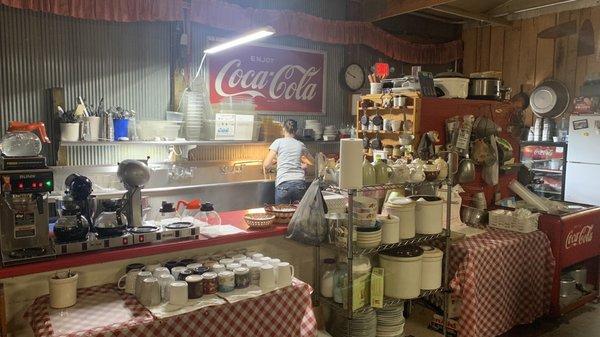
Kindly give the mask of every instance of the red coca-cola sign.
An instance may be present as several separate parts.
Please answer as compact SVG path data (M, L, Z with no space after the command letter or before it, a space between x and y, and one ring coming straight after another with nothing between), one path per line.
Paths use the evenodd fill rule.
M264 113L301 114L324 114L324 94L326 56L324 52L303 49L258 45L250 45L235 48L211 55L208 60L209 68L210 99L212 103L218 103L230 97L235 97L253 99L257 111Z
M580 228L576 228L572 229L567 233L565 241L565 249L570 249L574 247L593 242L594 226L595 225L591 224L589 225L581 226Z

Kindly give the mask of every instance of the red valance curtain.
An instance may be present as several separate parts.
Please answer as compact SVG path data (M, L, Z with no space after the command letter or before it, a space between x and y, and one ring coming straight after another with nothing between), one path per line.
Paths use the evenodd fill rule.
M219 0L192 0L190 15L191 21L215 28L240 32L266 25L271 25L279 36L293 36L313 41L343 45L360 44L368 46L395 60L415 64L444 64L462 58L462 42L459 40L441 44L420 44L410 42L395 36L367 22L329 20L295 11L246 8ZM124 22L145 21L182 21L184 4L184 0L0 0L0 4L16 8L32 10L83 19Z

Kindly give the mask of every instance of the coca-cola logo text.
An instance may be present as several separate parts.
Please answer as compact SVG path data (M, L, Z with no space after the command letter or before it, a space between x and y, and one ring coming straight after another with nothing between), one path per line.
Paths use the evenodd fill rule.
M317 83L311 83L312 78L322 70L315 67L305 68L300 65L287 64L276 71L260 70L262 71L248 70L244 71L241 67L242 63L240 59L235 59L230 61L218 71L215 82L215 90L220 96L227 97L241 95L248 95L252 97L265 97L261 90L268 88L268 96L272 99L291 99L308 101L314 99L317 93ZM231 89L238 89L231 92L225 92ZM226 88L222 85L226 83Z
M569 249L578 246L591 242L592 242L593 238L593 233L594 225L585 225L579 231L572 230L567 234L565 242L565 249Z
M554 154L554 150L553 149L543 148L536 148L534 151L534 156L539 158L550 157Z

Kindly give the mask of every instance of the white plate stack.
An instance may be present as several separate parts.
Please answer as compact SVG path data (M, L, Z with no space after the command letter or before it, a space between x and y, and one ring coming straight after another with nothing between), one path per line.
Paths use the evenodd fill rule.
M386 308L378 309L377 312L377 328L376 337L398 337L403 335L404 329L405 319L403 316L403 304L399 304L401 305L391 306Z
M323 133L323 127L321 123L317 120L306 120L305 125L305 129L310 129L314 131L314 136L315 140L319 140L322 139Z
M331 330L332 335L335 337L377 337L377 317L373 309L369 308L365 313L355 314L350 323L350 333L348 330L348 321L339 313L337 318L333 320Z
M336 140L338 135L338 131L336 127L333 125L329 125L324 128L323 139L323 140L328 141L332 141Z

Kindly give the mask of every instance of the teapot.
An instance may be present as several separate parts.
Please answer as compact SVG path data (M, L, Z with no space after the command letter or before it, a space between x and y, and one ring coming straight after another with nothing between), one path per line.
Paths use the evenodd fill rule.
M409 182L412 183L419 183L424 181L426 177L425 175L424 168L423 166L417 166L413 165L410 169L410 175Z
M17 157L38 156L42 149L42 141L45 143L51 143L46 133L44 122L32 123L26 123L18 121L11 121L9 124L8 132L3 136L0 145L0 149L3 154L9 157ZM38 132L37 136L34 132Z
M410 177L410 169L406 162L402 160L398 160L392 165L393 173L394 171L393 178L393 182L397 184L401 184L406 182L409 181Z

